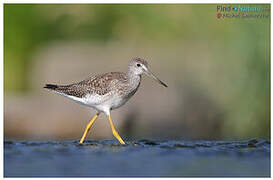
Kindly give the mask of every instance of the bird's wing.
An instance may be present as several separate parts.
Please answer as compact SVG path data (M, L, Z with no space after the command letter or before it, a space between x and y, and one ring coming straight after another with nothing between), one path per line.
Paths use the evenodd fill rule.
M123 83L127 81L127 77L125 73L117 72L109 72L111 73L107 73L99 75L93 76L78 83L76 83L64 86L57 86L54 90L58 92L77 97L82 97L86 95L87 94L93 94L104 95L110 92L114 86L118 83Z

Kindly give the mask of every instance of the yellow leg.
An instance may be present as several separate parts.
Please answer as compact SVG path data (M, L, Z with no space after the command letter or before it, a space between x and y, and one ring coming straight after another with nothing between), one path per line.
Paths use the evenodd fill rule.
M113 134L116 138L121 144L125 144L125 143L119 135L117 131L115 129L111 118L110 115L107 115L109 121L112 131Z
M88 124L86 127L85 131L80 141L81 145L82 144L86 137L86 136L90 129L92 125L99 115L99 113L97 113Z

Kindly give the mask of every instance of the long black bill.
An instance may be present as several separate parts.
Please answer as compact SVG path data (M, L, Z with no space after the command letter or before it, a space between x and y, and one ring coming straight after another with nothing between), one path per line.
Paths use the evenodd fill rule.
M158 82L160 84L164 86L165 87L169 87L167 85L154 75L151 71L147 69L146 71L147 75L148 75Z

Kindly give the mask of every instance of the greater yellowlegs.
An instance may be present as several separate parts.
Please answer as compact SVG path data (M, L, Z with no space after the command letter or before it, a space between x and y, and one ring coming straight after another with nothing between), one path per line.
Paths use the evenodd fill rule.
M149 70L147 61L141 58L133 58L128 65L128 69L127 73L119 72L112 72L94 76L91 77L78 83L74 83L69 85L60 85L46 84L45 88L52 90L58 94L62 95L79 103L83 105L88 106L93 108L98 111L95 116L91 120L86 127L85 131L80 141L80 144L84 142L86 136L95 120L96 120L100 113L103 112L107 115L113 134L121 144L125 144L124 142L115 129L110 115L110 111L118 108L123 105L134 95L138 88L140 84L141 80L141 75L144 73L151 77L164 86L167 87L167 85L160 80Z

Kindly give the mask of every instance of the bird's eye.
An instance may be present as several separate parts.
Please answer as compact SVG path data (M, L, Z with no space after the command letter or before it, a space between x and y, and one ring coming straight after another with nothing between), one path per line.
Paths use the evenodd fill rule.
M139 67L142 65L138 64L136 65Z

